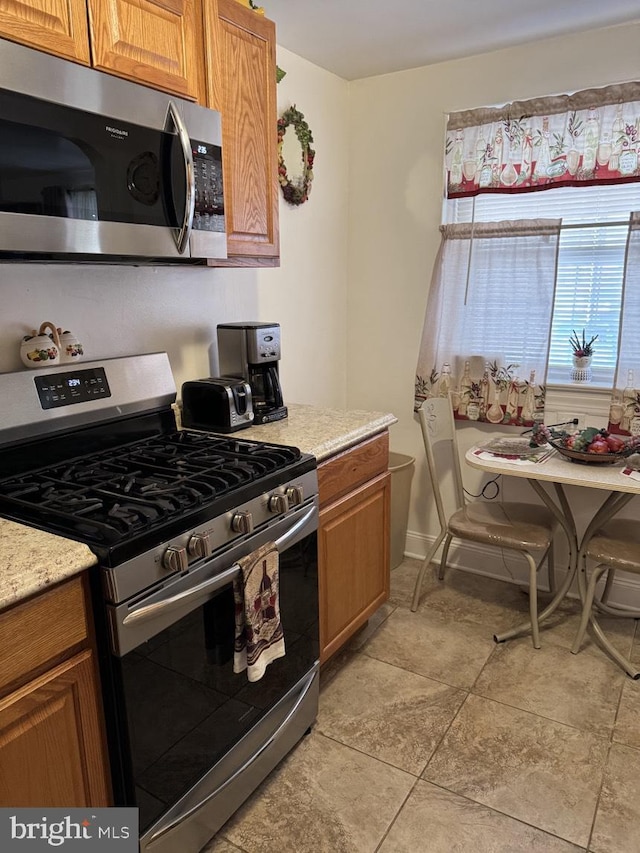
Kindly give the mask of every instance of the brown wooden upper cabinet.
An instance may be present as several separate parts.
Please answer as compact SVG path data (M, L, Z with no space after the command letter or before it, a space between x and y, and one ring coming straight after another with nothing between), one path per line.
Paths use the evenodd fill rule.
M201 92L203 60L200 25L202 12L201 0L87 0L88 6L93 67L188 99L198 100Z
M14 0L14 2L0 4L0 34L9 39L85 65L90 65L90 57L86 0Z
M224 189L229 266L278 266L279 246L278 210L276 72L274 23L234 0L205 1L205 46L207 78L207 104L222 113ZM224 260L215 264L225 265Z

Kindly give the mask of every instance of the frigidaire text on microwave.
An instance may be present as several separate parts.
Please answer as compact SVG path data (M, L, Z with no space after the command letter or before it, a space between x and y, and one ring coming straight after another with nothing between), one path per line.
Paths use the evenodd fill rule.
M224 210L220 113L192 103L7 41L0 40L0 260L44 260L136 262L143 260L198 262L227 256Z

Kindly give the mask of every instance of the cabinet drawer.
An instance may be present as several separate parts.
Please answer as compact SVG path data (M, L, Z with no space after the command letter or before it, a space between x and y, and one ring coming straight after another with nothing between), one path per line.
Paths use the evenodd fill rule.
M323 507L384 472L388 470L389 446L389 437L387 431L349 449L318 466L318 473L320 506Z
M83 584L81 577L76 577L0 614L0 649L10 650L9 654L0 655L0 694L10 684L13 688L18 680L23 683L34 673L62 656L69 649L86 640L88 633Z

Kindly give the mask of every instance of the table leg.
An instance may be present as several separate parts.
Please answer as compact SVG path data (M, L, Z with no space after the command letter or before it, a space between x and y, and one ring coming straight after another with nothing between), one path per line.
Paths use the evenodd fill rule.
M547 606L538 616L538 624L541 624L553 614L568 592L576 573L578 552L578 545L575 521L561 484L553 483L558 497L558 503L556 503L537 480L527 479L530 485L557 519L567 538L569 549L568 571L564 580ZM532 630L532 621L526 621L503 633L494 636L495 642L502 642Z

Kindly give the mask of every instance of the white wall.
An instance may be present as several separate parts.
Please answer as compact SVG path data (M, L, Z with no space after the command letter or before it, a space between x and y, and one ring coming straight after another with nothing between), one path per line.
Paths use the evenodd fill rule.
M295 102L310 125L318 152L315 182L308 203L292 208L280 197L281 268L257 270L156 267L0 264L0 371L20 370L19 345L22 336L45 320L72 330L84 343L87 359L166 349L169 354L178 389L186 379L210 375L209 347L215 340L216 323L243 320L276 321L282 325L283 349L281 372L285 401L340 407L346 405L346 288L348 83L283 49L278 55L278 63L288 74L278 86L279 113Z
M417 457L409 530L423 554L438 529L429 498L420 432L412 410L414 376L431 272L439 241L443 185L442 170L445 117L447 112L637 79L640 75L640 23L554 39L531 45L354 82L350 87L349 335L347 348L348 398L349 407L393 411L400 422L391 428L391 449ZM464 471L471 491L480 481L469 468ZM473 443L473 436L466 427L463 443ZM504 488L512 498L513 483Z

